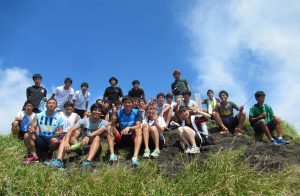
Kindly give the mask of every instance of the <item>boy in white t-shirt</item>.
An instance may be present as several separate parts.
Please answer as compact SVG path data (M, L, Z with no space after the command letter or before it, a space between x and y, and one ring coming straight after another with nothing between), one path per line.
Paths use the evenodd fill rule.
M34 140L36 132L37 126L37 118L35 113L33 113L34 106L30 101L26 101L24 105L24 111L22 111L18 112L13 123L12 124L12 132L14 136L19 138L24 141L25 144L32 158L33 157L37 157L36 151L34 147L35 145Z
M64 82L64 84L65 85L56 87L56 88L51 97L51 99L55 98L57 102L57 106L56 110L57 112L62 111L63 111L64 108L63 107L66 102L71 101L74 95L74 89L71 87L72 83L72 79L70 78L66 78Z
M158 117L158 121L162 123L159 124L166 129L169 124L171 119L171 115L170 111L171 107L169 104L165 103L164 104L165 99L165 95L163 93L159 93L157 96L156 112L157 112Z
M63 135L65 135L65 133L81 119L79 115L77 113L73 112L74 110L74 105L70 102L66 102L64 105L64 112L59 112L59 114L63 117L64 121L63 131ZM78 130L78 133L74 133L79 136L78 137L80 136L80 132Z
M76 91L73 98L74 109L75 107L74 112L77 113L82 119L87 113L89 100L90 94L91 93L87 91L89 86L88 87L88 83L85 82L81 84L81 91L79 90Z

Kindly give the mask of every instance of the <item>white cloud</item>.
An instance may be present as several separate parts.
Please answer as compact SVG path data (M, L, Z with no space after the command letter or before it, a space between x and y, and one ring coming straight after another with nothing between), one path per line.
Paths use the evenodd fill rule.
M31 85L32 81L28 75L28 71L24 69L17 68L13 68L3 69L0 66L0 98L1 96L0 107L1 109L0 116L1 121L0 126L0 135L4 135L10 133L11 128L11 124L17 112L20 111L23 105L26 100L26 88Z
M217 91L221 89L227 89L230 93L231 99L241 104L252 94L257 90L264 90L267 94L267 102L274 107L275 113L296 126L300 132L300 120L297 109L300 104L300 36L300 1L296 0L226 0L222 1L216 0L198 0L194 5L185 10L182 23L186 29L194 51L194 55L192 63L199 73L199 85L198 89L203 92L209 88L213 88Z

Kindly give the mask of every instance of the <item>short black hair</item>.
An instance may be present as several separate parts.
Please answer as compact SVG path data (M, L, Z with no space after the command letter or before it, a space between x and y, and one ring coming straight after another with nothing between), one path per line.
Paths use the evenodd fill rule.
M28 100L24 103L24 107L25 106L28 104L31 104L34 108L34 105L32 101Z
M103 106L101 104L95 103L91 105L93 106L90 107L90 110L91 112L96 109L100 109L101 113L103 113Z
M114 105L122 105L122 103L121 102L117 100L118 101L115 101Z
M67 101L64 105L64 108L68 107L72 107L73 109L74 105L74 104L68 101L68 103Z
M255 94L255 98L261 97L261 96L265 97L265 93L262 91L257 91Z
M111 83L112 80L115 80L117 85L118 81L119 80L115 77L112 77L109 79L109 83Z
M207 91L207 94L212 93L214 93L214 91L210 89Z
M137 84L135 83L140 84L140 81L138 80L134 80L132 83L132 85Z
M132 103L132 99L130 97L126 96L122 98L122 104L124 104L124 102L130 100Z
M136 97L130 98L133 100L131 101L135 101L140 102L140 98Z
M35 78L39 78L42 79L42 76L41 75L37 73L38 74L34 74L32 77L33 81Z
M87 86L85 87L89 88L89 86L87 82L83 82L81 85L81 89L83 86Z
M142 98L138 100L140 101L138 102L144 102L146 105L146 100L143 98Z
M157 94L156 98L159 99L157 98L161 97L165 98L165 94L164 93L160 93L158 94Z
M54 98L49 98L46 103L47 103L52 100L54 100L56 103L57 105L57 100Z
M191 96L191 91L189 90L184 90L186 91L182 92L182 95L186 95L186 94L190 96Z
M221 97L221 94L225 94L228 98L229 95L227 91L223 90L222 89L219 93L219 97Z
M65 77L64 83L70 82L72 85L72 81L73 82L71 78L67 77L66 79Z
M170 98L173 99L173 95L171 93L167 93L166 96L166 98Z

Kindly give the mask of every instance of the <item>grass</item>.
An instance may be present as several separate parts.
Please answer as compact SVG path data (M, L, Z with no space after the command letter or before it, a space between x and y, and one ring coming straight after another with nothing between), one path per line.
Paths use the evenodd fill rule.
M66 170L61 170L45 166L41 163L27 166L20 163L26 151L23 143L9 136L0 137L0 195L14 195L18 194L25 195L90 195L196 195L295 195L300 192L300 169L299 165L292 165L279 172L257 172L254 167L240 160L244 153L244 148L236 151L228 151L209 155L207 159L193 158L191 162L187 162L184 169L175 177L164 176L159 173L159 166L151 160L145 161L137 168L133 168L128 164L119 164L112 166L102 163L100 169L94 173L77 166L71 166ZM176 158L180 159L180 155Z

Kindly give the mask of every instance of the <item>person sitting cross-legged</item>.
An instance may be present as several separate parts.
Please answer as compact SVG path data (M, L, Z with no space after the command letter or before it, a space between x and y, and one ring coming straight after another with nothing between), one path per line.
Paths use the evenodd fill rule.
M239 107L234 103L229 101L228 100L228 92L227 92L223 90L221 91L220 91L219 95L221 102L217 104L213 111L212 115L214 119L217 123L222 129L221 134L225 134L229 133L229 131L233 132L236 136L242 136L242 135L241 131L244 124L246 118L246 114L243 106ZM240 112L234 117L233 109L234 109Z
M252 127L254 127L256 139L258 140L262 140L263 133L264 134L265 134L272 144L275 145L279 144L280 145L287 144L287 142L283 139L282 134L282 123L280 118L274 115L274 113L272 107L264 103L265 101L265 93L262 91L258 91L255 93L255 97L257 101L257 103L250 108L249 115L249 120ZM275 140L271 133L274 131L275 130L276 130L278 138Z
M101 119L101 113L103 109L101 105L95 103L90 107L91 115L89 118L84 118L79 120L76 125L75 125L68 130L59 147L57 158L52 160L49 165L57 167L64 167L63 159L64 153L70 149L70 145L76 144L79 138L77 132L80 131L82 140L81 141L81 146L84 146L90 144L90 148L86 160L82 162L82 166L87 166L91 165L94 158L101 146L101 140L100 136L105 133L106 133L107 129L108 123L107 121Z
M118 145L125 146L134 144L134 152L133 156L131 160L133 166L139 165L138 155L142 141L142 134L141 125L142 119L138 109L132 109L133 103L131 98L127 97L123 97L122 101L124 109L119 110L116 114L112 116L112 124L110 128L109 127L109 132L107 137L109 148L110 153L109 162L112 163L118 160L118 158L115 154L114 143L115 141Z

